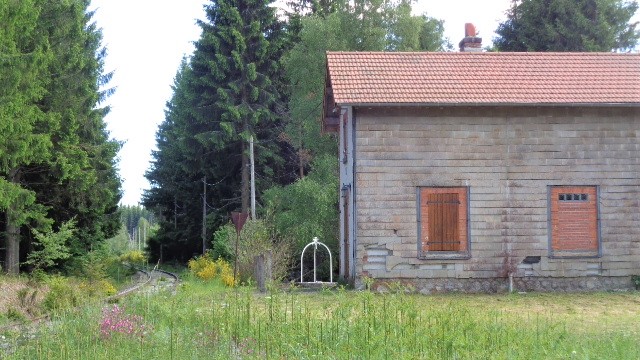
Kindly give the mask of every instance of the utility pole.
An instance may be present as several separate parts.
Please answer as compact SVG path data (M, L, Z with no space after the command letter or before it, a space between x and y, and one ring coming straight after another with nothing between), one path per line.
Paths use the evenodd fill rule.
M255 176L254 159L254 155L253 136L250 136L250 176L251 190L250 188L251 194L251 217L254 221L256 218L255 190Z
M207 185L206 180L206 176L207 175L203 176L203 194L202 225L202 250L203 256L206 252L206 217L207 213L206 208L206 187Z

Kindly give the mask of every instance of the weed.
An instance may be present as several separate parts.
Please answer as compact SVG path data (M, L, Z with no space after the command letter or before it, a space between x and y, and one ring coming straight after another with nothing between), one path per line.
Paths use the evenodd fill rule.
M31 315L35 316L39 313L37 303L37 299L38 289L31 289L27 287L20 289L17 293L18 300L21 307Z
M110 338L115 334L121 334L133 337L142 337L146 335L149 329L149 328L144 322L142 316L127 314L124 307L117 304L115 304L111 307L106 307L102 309L102 318L100 324L100 335L104 338Z
M75 307L78 303L79 300L76 292L73 287L69 284L69 280L60 276L53 276L48 280L49 291L46 295L43 302L43 307L47 310L60 310Z
M12 307L11 307L7 309L6 316L8 320L19 322L23 322L27 321L27 318L23 313L16 309Z
M639 329L640 313L640 293L600 294L455 295L422 296L408 293L397 284L396 291L380 294L372 292L353 292L342 289L317 293L285 292L272 287L267 295L255 294L253 289L238 287L231 290L217 281L205 281L187 281L174 296L165 293L136 295L121 299L123 304L111 307L89 306L59 317L51 329L21 346L7 359L38 358L75 358L112 359L136 357L146 359L240 358L419 359L441 358L446 359L586 359L640 359ZM97 326L100 337L109 341L95 341Z
M372 289L372 285L373 285L375 281L376 280L372 278L367 276L362 277L362 281L367 291L371 291Z

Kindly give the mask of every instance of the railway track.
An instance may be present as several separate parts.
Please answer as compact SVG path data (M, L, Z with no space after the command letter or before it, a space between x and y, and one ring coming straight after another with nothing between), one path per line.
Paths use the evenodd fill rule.
M120 298L129 294L141 291L149 288L152 291L157 291L161 289L169 289L174 292L179 281L179 279L177 275L173 273L159 269L158 269L157 265L151 270L147 270L136 268L138 275L138 282L132 286L121 291L105 299L107 301L111 301L115 299Z

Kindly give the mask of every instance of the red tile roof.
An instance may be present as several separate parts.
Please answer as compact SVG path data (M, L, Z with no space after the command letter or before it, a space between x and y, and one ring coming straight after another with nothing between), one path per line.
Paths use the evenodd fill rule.
M640 105L640 54L592 53L442 53L421 52L403 53L379 52L327 52L328 77L336 104L458 104L481 105L514 104L623 104Z

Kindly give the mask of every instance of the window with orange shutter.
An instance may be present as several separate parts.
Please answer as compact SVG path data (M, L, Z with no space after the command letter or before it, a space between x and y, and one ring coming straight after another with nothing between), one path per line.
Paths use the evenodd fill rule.
M418 231L420 240L418 246L418 254L420 258L441 257L467 258L469 254L468 237L468 197L469 189L465 187L421 187L418 191L419 200L418 215L419 227Z
M549 234L550 256L555 257L592 257L600 255L600 244L598 212L598 186L549 186Z

